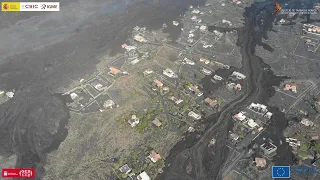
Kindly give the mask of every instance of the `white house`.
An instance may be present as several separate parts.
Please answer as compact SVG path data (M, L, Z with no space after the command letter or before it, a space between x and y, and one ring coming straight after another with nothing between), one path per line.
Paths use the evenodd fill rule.
M178 77L171 69L167 68L168 69L163 70L163 74L171 78L177 78Z
M151 180L147 173L144 171L138 175L137 178L139 180Z
M188 116L189 116L197 120L201 119L201 115L198 114L192 111L191 110L188 114Z

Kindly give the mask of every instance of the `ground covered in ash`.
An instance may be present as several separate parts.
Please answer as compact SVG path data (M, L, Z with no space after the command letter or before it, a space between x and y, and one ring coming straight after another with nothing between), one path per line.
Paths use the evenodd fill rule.
M37 88L27 87L20 90L15 93L15 98L2 105L0 112L0 142L1 144L0 151L3 157L8 157L15 153L18 157L17 164L18 167L36 167L39 172L42 168L42 164L45 160L45 154L57 148L60 142L66 137L67 133L65 126L69 118L69 112L61 95L57 94L50 94L45 88L37 86Z
M43 166L46 162L46 154L59 147L67 134L65 127L69 118L69 114L62 96L54 93L64 93L67 87L85 76L93 73L96 69L96 65L100 63L99 57L108 53L112 54L121 49L120 45L126 41L129 32L136 26L146 26L150 29L160 29L163 23L171 23L172 19L180 16L190 4L197 5L204 0L181 0L177 1L165 0L161 1L137 0L130 1L126 0L109 1L101 0L90 1L78 0L66 1L60 0L60 12L36 12L4 13L0 14L0 36L2 40L0 44L0 90L9 91L15 90L15 97L0 106L0 160L9 159L13 154L17 154L17 163L13 163L12 166L21 167L37 167L36 177L42 179L43 173ZM86 142L81 142L80 145L86 145Z

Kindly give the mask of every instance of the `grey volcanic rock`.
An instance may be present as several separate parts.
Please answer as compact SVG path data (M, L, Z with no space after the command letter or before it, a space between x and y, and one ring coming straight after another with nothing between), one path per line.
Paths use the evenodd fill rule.
M37 163L41 163L44 159L46 153L58 148L60 142L66 137L67 131L65 125L69 118L69 112L61 95L57 94L50 94L45 88L41 87L33 86L16 91L14 98L3 104L0 110L0 143L4 145L0 147L0 152L8 154L13 153L18 155L19 159L17 165L22 167L27 166L35 167Z

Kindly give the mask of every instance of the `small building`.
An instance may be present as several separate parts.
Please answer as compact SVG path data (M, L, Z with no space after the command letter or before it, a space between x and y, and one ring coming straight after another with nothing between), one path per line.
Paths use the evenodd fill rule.
M139 62L141 61L137 58L129 62L131 65L134 65L138 63Z
M209 64L211 62L209 60L204 58L200 58L200 62L203 62L205 64Z
M230 136L233 140L237 141L239 139L239 135L235 134L236 133L231 133Z
M255 157L255 160L254 161L257 167L265 168L267 164L266 159L264 158Z
M147 42L147 40L142 36L138 34L134 36L134 40L135 40L139 42Z
M146 70L143 72L144 76L154 73L153 72L152 70L147 70L149 69Z
M200 27L200 31L204 32L205 31L207 30L207 26L203 25L201 26Z
M195 9L191 12L194 14L199 14L201 12L197 9Z
M167 68L168 69L163 70L163 74L171 78L178 78L178 77L171 69Z
M189 116L197 120L201 119L201 115L198 114L192 111L191 110L188 114L188 116Z
M151 161L155 163L159 160L161 159L161 157L157 152L153 151L152 151L150 155L148 157Z
M270 156L274 155L277 149L277 147L273 144L271 142L267 142L263 144L260 146L260 148L262 151L264 155Z
M236 84L234 83L229 83L228 85L227 83L227 88L228 90L232 90L236 89Z
M153 83L154 86L161 87L163 86L163 83L162 82L158 80L154 80Z
M140 120L139 122L139 118L136 117L136 115L132 115L131 119L127 121L129 122L128 123L132 126L130 127L134 127L139 124Z
M152 122L155 126L160 127L162 125L161 121L157 118L155 118Z
M251 103L248 108L256 112L257 113L263 113L263 114L268 112L267 108L268 107L262 104L256 103Z
M14 92L7 92L6 95L8 98L13 98L14 96Z
M170 90L169 87L163 87L163 91L168 92Z
M282 19L278 22L282 24L286 22L286 20L282 18Z
M236 86L237 91L238 90L241 90L242 88L241 84L238 83Z
M113 107L115 104L113 100L109 99L110 100L105 101L103 105L104 107L108 109Z
M204 101L210 105L212 107L216 106L217 104L217 100L216 99L212 99L208 97L207 98L206 97Z
M136 46L125 46L125 48L128 52L136 49Z
M297 93L297 89L296 84L292 83L287 83L289 84L285 84L284 90L288 91L291 90L292 92Z
M298 139L292 138L286 138L286 142L290 144L288 145L296 149L297 149L297 146L298 148L301 144L301 141L296 140Z
M110 73L114 75L116 75L120 73L120 70L116 68L112 67L108 68L110 69Z
M175 102L176 105L177 103L177 105L181 103L182 102L184 101L181 99L179 99L173 96L172 95L169 99Z
M203 48L207 48L210 47L210 48L214 46L211 44L203 44Z
M200 91L198 86L197 85L193 85L188 89L190 90L196 94L198 94Z
M246 119L246 117L243 112L239 112L239 113L234 115L233 118L237 120L244 121L242 120Z
M268 112L263 116L266 117L269 119L271 119L271 118L273 114L274 113Z
M188 58L184 58L184 61L182 61L186 64L193 65L195 65L195 63L189 59Z
M126 164L122 166L119 168L120 173L121 172L122 173L128 174L133 170L127 165L129 164Z
M211 75L212 71L208 70L204 68L203 67L201 71L206 75Z
M235 71L232 73L232 76L236 77L238 79L244 79L247 77L243 74Z
M171 23L175 26L178 26L180 24L176 21L174 21Z
M74 100L79 96L77 94L73 92L73 93L70 94L71 99Z
M215 75L214 74L213 79L214 79L218 81L224 80L223 79L221 76Z
M124 48L128 46L127 44L122 44L121 47Z
M194 132L195 130L196 129L190 126L188 129L188 132Z
M94 86L96 90L97 89L99 91L103 90L103 85L99 83Z
M258 127L258 125L253 119L249 119L247 123L250 128L252 129Z
M301 121L301 125L302 124L309 127L314 126L314 123L311 121L305 118L304 117Z
M137 178L139 180L151 180L147 173L144 171L138 175Z
M216 139L214 138L212 138L209 143L209 145L214 145L216 143Z
M229 21L224 19L223 18L222 23L227 24L230 26L233 24Z

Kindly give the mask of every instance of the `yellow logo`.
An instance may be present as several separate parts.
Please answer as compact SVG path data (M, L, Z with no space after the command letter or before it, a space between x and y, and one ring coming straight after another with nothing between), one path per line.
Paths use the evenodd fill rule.
M1 7L3 12L15 12L20 11L20 2L2 2Z

